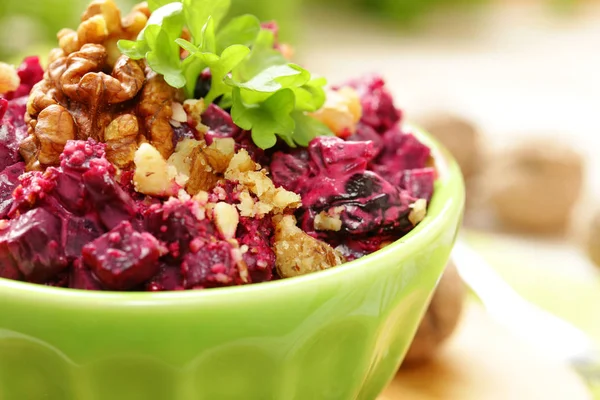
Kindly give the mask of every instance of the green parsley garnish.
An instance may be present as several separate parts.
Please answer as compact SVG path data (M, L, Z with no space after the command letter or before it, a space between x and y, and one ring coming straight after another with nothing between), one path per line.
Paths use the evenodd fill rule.
M140 33L135 41L121 40L117 44L122 53L133 59L146 59L150 68L162 75L168 84L177 88L184 88L187 97L192 98L199 75L207 68L211 71L211 89L204 99L208 104L219 99L222 106L231 106L231 115L234 123L243 129L252 131L252 138L256 145L264 149L274 146L278 136L291 146L307 146L313 137L333 134L328 127L306 114L321 109L325 101L325 78L313 78L308 70L289 62L274 47L274 36L272 31L261 28L260 21L253 15L244 15L233 19L221 27L221 23L230 6L230 0L184 0L180 2L169 2L158 0L150 0L148 4L153 12L146 26ZM185 27L191 36L190 41L181 38ZM181 48L189 54L181 59Z

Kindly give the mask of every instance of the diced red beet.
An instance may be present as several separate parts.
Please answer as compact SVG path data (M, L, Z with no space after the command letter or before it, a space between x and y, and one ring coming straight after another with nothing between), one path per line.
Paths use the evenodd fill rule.
M88 198L93 208L98 215L100 220L106 228L110 230L125 220L131 220L136 214L136 207L133 200L114 180L112 176L111 166L104 158L90 161L90 169L82 175Z
M22 274L27 281L42 283L52 278L69 265L64 254L64 250L61 243L62 220L42 207L29 211L10 221L9 226L0 233L0 258L6 260L12 258Z
M25 171L25 165L22 161L18 163L8 167L0 173L0 219L5 218L12 207L13 203L13 199L12 195L14 190L19 184L19 176Z
M206 288L226 286L230 286L239 283L239 272L232 253L233 250L232 245L225 241L199 243L199 247L193 252L188 253L184 258L181 268L184 279L184 285L186 289L195 288Z
M54 168L48 168L45 172L37 171L26 172L19 177L20 183L13 191L13 204L8 216L14 217L32 208L36 203L45 198L53 191L56 186L56 182L58 171Z
M87 217L79 217L72 215L65 217L65 233L64 238L65 255L71 260L81 257L83 247L105 233L98 223Z
M291 153L278 152L274 154L270 165L271 177L276 186L280 186L292 191L297 192L301 191L301 187L311 174L311 168L308 159L309 156L307 150L299 150Z
M404 133L397 127L390 130L382 136L386 145L380 156L372 166L373 170L392 182L397 183L396 176L406 170L425 168L430 158L430 149L418 140L414 135L408 133Z
M399 186L408 191L408 192L412 197L425 199L429 202L433 194L434 184L436 177L436 172L434 168L424 168L420 169L406 170L402 175Z
M241 217L239 222L237 235L236 236L240 247L248 246L242 257L247 266L251 279L253 283L269 281L272 280L275 263L275 255L270 245L271 239L273 235L273 226L271 218L265 217L261 219Z
M373 128L368 125L364 123L360 122L357 126L357 131L346 140L351 141L371 141L373 144L374 153L374 157L379 155L384 146L384 140Z
M84 262L105 287L115 290L126 290L136 287L154 276L159 270L158 260L161 255L161 246L157 239L149 233L145 232L141 233L135 231L129 221L124 221L116 227L85 246L82 253Z
M165 291L184 290L183 283L183 278L180 266L178 265L162 264L158 273L147 283L145 287L147 291L155 292L160 291Z
M83 290L105 290L89 268L83 264L82 259L76 259L73 263L69 280L69 287L71 288Z
M400 111L394 105L393 99L390 93L386 89L384 80L379 76L374 75L351 81L341 86L350 86L356 89L360 97L362 108L362 122L370 126L378 132L381 133L385 132L400 122L402 115Z
M188 253L191 240L197 237L202 237L207 238L213 236L215 231L211 222L207 219L200 220L198 216L199 206L197 202L193 201L183 202L177 199L172 199L160 206L158 205L150 207L146 212L147 230L160 240L166 242L170 255L177 259L179 259Z
M214 138L236 138L241 133L241 129L236 125L233 122L230 114L212 102L202 115L202 124L206 125L209 129L209 130L206 134L208 144L210 144Z
M4 99L5 98L0 98L0 120L2 120L3 119L5 114L8 109L8 100Z
M26 57L17 70L20 80L20 85L15 91L6 93L4 97L9 100L19 97L29 95L33 85L42 80L44 72L40 64L39 59L37 56Z

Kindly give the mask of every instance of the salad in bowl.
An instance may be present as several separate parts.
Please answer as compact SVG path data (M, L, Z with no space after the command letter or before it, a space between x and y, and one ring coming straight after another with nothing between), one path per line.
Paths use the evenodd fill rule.
M42 64L37 56L28 57L17 67L0 62L0 397L10 399L292 399L372 399L383 389L400 363L445 266L461 217L464 197L462 179L454 161L433 139L406 124L381 76L372 75L333 85L292 61L293 49L278 40L277 25L247 14L225 21L229 0L148 1L123 16L113 0L93 0L82 15L80 26L58 32L58 43Z

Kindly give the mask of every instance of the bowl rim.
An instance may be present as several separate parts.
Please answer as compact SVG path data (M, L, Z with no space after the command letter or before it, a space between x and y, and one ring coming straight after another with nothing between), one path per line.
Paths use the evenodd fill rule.
M354 276L359 280L365 273L376 273L381 266L385 267L385 263L377 262L391 256L397 258L398 263L409 258L437 237L443 231L456 215L462 213L465 196L463 178L458 165L447 149L422 129L412 124L404 123L403 127L404 131L414 134L422 143L430 147L438 175L435 184L434 193L425 218L408 233L391 244L371 254L333 268L296 277L246 285L198 290L154 292L135 292L95 291L67 288L53 287L32 283L0 278L0 298L8 298L49 302L67 303L79 307L115 306L119 305L160 307L178 304L205 302L213 303L217 298L219 302L232 303L247 302L254 297L280 298L279 294L314 287L321 287L339 283L338 279Z

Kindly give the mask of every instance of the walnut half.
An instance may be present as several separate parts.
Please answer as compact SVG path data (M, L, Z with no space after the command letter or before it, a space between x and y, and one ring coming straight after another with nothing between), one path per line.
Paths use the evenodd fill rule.
M273 249L276 255L276 267L279 274L282 278L297 276L330 268L341 264L345 262L343 255L326 243L312 237L307 234L296 225L296 220L293 215L274 216L275 228L275 232Z

